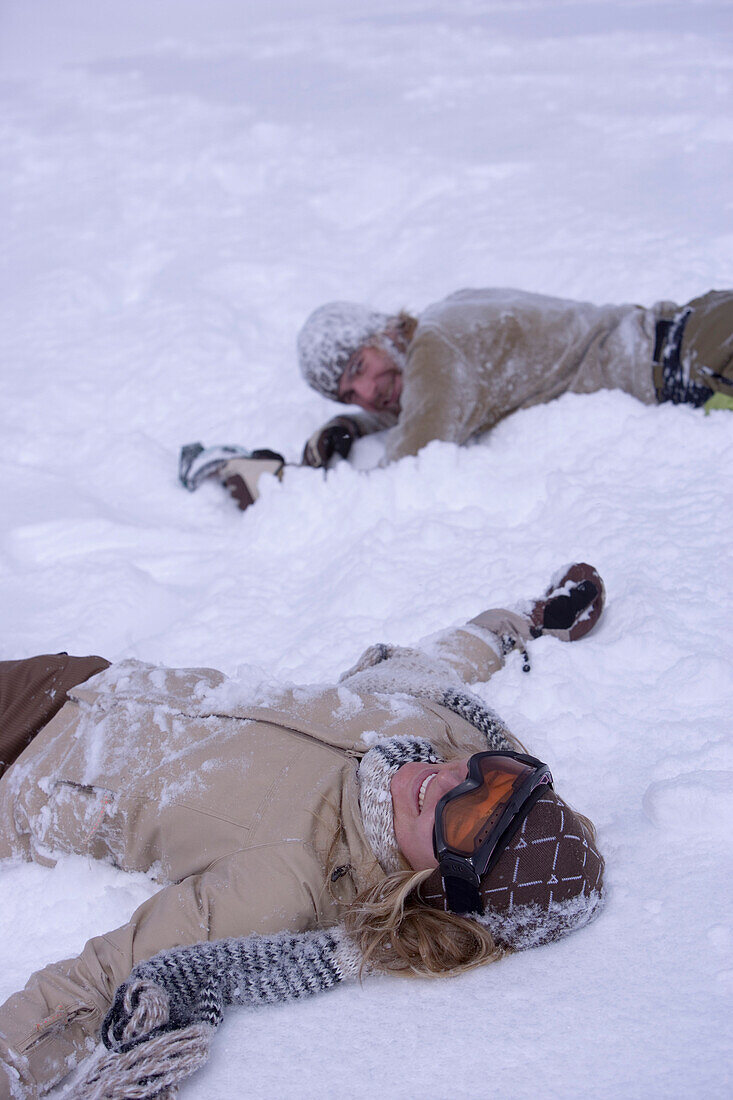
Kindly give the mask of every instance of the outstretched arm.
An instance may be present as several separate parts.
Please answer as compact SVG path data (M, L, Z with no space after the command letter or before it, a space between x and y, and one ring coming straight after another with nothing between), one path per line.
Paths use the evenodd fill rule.
M602 579L594 568L585 563L574 563L556 574L543 596L526 602L515 610L494 609L483 612L464 625L425 638L414 648L404 648L383 643L369 647L340 679L350 688L370 692L405 693L432 700L459 714L484 732L490 745L496 748L508 747L510 735L499 718L475 696L465 690L465 685L488 680L503 665L507 654L516 648L522 655L524 671L531 670L526 646L531 639L547 633L563 641L575 641L593 629L603 611L605 591Z
M339 678L348 685L372 691L411 691L416 694L425 694L412 689L421 682L426 686L432 683L458 686L487 681L504 665L506 655L518 646L522 648L530 636L530 624L526 618L506 609L497 609L484 613L463 626L448 629L422 639L415 647L407 648L381 643L369 647L352 667ZM369 686L367 679L375 685Z
M86 1055L112 1002L115 990L135 967L159 952L178 945L258 933L270 936L284 928L296 933L328 920L328 914L317 909L314 900L321 892L323 871L319 861L300 844L247 850L219 862L210 870L164 888L137 909L127 924L88 941L80 956L47 967L33 975L22 992L16 993L0 1008L0 1062L5 1063L10 1079L16 1074L19 1096L36 1096L36 1090L46 1091Z
M96 1100L101 1096L161 1097L206 1062L213 1032L222 1020L224 1008L230 1005L255 1006L285 1002L321 992L358 975L362 955L340 926L327 930L262 937L233 938L164 951L136 967L118 990L101 1029L101 1038L110 1052L94 1060L73 1084L76 1100Z
M505 658L515 648L522 653L525 672L530 669L526 646L530 641L543 635L549 635L566 642L578 640L591 631L601 616L605 602L605 586L597 570L587 563L577 562L558 570L542 596L524 601L513 610L502 608L489 609L468 621L465 625L442 631L421 640L415 648L404 648L382 643L369 647L361 656L355 665L342 675L341 681L368 691L411 691L415 694L429 695L430 681L458 685L486 681L503 666Z

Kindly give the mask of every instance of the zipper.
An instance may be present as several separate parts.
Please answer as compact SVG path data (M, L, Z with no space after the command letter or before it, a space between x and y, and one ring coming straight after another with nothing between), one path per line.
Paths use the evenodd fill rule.
M48 1016L35 1025L34 1031L22 1042L18 1046L19 1053L25 1054L45 1040L63 1032L72 1022L79 1022L99 1015L98 1010L81 1003L71 1006L59 1005L52 1014Z

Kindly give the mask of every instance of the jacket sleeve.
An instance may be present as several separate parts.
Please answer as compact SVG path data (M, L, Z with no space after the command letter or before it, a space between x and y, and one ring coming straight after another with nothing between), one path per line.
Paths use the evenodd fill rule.
M504 663L501 639L490 631L469 624L462 628L447 630L423 640L418 648L403 648L382 643L372 646L364 652L357 663L342 676L340 681L352 690L374 693L404 693L437 704L463 719L486 737L486 747L502 751L521 748L500 717L477 696L466 690L466 684L488 680ZM455 729L451 735L453 745L469 753L477 751L471 744L456 738Z
M401 647L385 643L377 643L363 652L355 665L342 674L339 682L368 691L401 692L426 694L415 687L428 684L460 685L486 681L504 665L504 658L500 638L492 632L469 623L462 627L445 630L422 640L414 647Z
M385 464L418 452L431 441L440 440L462 444L468 441L480 422L486 419L484 409L478 417L477 412L484 403L475 370L470 370L459 350L446 339L429 330L416 338L410 349L402 396L402 407L397 425L387 438Z
M133 967L164 949L193 943L259 933L265 935L283 931L298 932L329 923L329 914L322 912L323 868L316 856L300 844L284 844L247 850L221 860L203 873L164 888L137 909L128 923L112 932L90 939L79 956L51 965L33 975L24 990L11 996L0 1009L0 1056L5 1064L7 1082L17 1078L19 1096L33 1097L51 1087L92 1049L101 1023L109 1009L117 986L125 980ZM5 1082L0 1072L0 1098L13 1097L13 1092L2 1093Z

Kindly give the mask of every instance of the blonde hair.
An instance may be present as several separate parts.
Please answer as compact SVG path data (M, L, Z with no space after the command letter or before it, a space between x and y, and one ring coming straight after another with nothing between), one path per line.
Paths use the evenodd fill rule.
M348 907L343 918L345 929L358 945L363 957L362 967L423 977L452 976L498 960L512 951L510 947L498 945L487 927L476 920L431 907L420 899L419 887L433 872L429 869L417 872L410 870L396 871L360 893ZM596 830L592 820L573 810L595 843Z
M487 927L476 920L429 906L419 897L419 886L432 874L432 869L414 872L399 853L405 869L387 875L374 885L361 891L344 911L343 920L346 931L359 946L363 959L361 967L425 977L452 976L498 960L512 951L511 947L498 945ZM336 865L337 846L343 839L343 824L340 820L327 857L329 888ZM573 810L594 843L596 839L596 827L588 817ZM502 725L502 731L515 751L527 753L526 746ZM460 758L461 751L455 746L447 759ZM416 321L403 312L399 317L416 325Z
M401 310L395 317L391 318L388 327L388 331L391 335L396 345L401 351L406 352L407 348L413 337L418 323L417 319L411 315L405 310Z
M364 342L363 347L373 347L386 350L393 355L400 366L404 368L404 357L418 325L417 319L402 309L398 314L389 317L386 324L380 332L376 332ZM355 349L354 355L356 355L359 349Z
M419 898L419 886L431 875L431 870L413 871L400 855L404 869L386 875L382 880L360 892L346 910L343 917L345 929L359 946L363 958L361 970L366 968L421 977L452 976L500 959L508 950L496 944L489 930L477 921L429 906ZM403 323L403 334L408 342L418 322L403 310L397 319ZM330 847L328 862L332 865L342 828ZM460 758L460 751L456 748L448 757Z
M349 906L344 916L345 929L357 943L363 956L362 966L384 971L405 973L425 977L454 975L499 959L506 951L496 945L488 929L476 921L427 906L418 896L418 887L432 872L427 871L400 871L390 874L380 882L362 891Z

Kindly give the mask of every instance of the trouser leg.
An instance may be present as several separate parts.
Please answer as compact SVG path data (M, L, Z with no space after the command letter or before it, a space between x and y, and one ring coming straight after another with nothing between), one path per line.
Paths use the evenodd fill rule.
M98 656L74 657L65 654L57 654L0 662L0 777L43 727L47 724L67 701L67 691L109 666L109 662Z
M681 360L691 379L715 392L719 392L729 396L733 395L733 291L713 291L691 301L688 306L692 311L686 325L681 346Z

